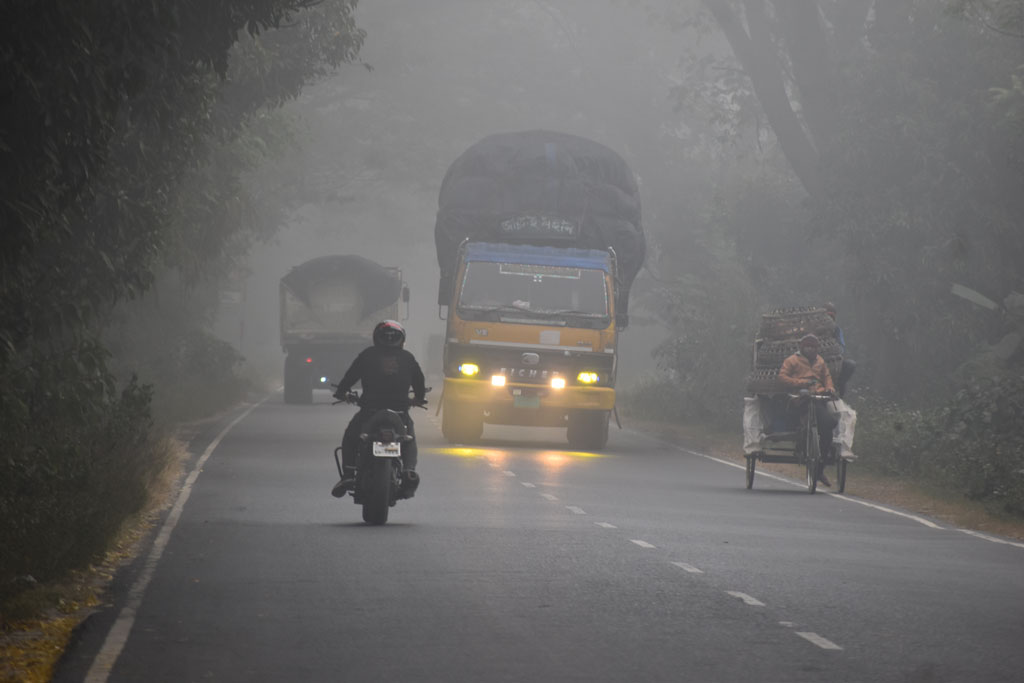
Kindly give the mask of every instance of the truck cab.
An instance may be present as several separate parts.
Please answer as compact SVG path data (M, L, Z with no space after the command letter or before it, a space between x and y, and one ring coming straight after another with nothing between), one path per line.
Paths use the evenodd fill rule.
M615 310L616 292L616 261L613 251L493 242L467 242L460 246L449 306L444 354L443 433L451 443L472 443L481 437L484 423L544 427L565 427L570 445L581 450L598 450L606 445L610 411L614 408L617 337Z

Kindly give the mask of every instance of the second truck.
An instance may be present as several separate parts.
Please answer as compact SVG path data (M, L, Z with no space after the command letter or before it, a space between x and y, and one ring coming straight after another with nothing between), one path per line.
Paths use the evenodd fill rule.
M619 331L627 326L629 289L644 260L645 248L636 178L624 160L608 147L581 137L547 130L490 135L469 148L450 166L440 190L435 239L441 274L438 303L447 308L442 405L442 431L451 443L472 443L482 436L484 423L566 428L569 446L582 450L599 450L607 443L610 413L614 410Z
M409 297L400 269L383 266L357 255L327 255L310 260L292 268L280 281L280 334L282 347L286 354L284 369L284 399L286 403L311 403L314 387L329 388L331 382L337 382L360 351L372 343L372 329L382 319L398 319L400 297L407 305Z

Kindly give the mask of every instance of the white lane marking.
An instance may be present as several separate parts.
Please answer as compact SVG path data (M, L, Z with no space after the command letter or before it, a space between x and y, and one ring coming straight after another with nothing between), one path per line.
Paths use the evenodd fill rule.
M1024 543L1016 542L993 537L979 532L971 530L959 528L957 530L963 533L988 541L1000 544L1008 545L1021 548L1024 548Z
M508 477L516 477L515 473L509 470L503 470L503 474Z
M831 496L845 501L854 503L895 515L910 519L930 528L942 530L942 527L928 520L918 516L891 509L883 506L849 497L841 494L834 493L830 493Z
M528 482L521 482L521 483L524 487L531 488L535 488L535 484Z
M160 529L149 554L139 575L129 591L126 603L118 615L100 650L86 674L85 683L105 683L122 651L133 626L135 615L141 603L145 591L154 574L157 565L169 541L170 536L179 520L194 485L205 463L228 432L251 413L257 407L267 400L269 396L250 407L228 424L207 447L186 479L171 510Z
M779 623L780 625L788 628L792 628L796 626L795 622L787 621L780 621Z
M617 529L618 527L612 524L605 522L595 522L595 526L596 525L603 528L610 529Z
M931 528L941 530L945 528L921 517L898 511L836 493L823 492L830 496L876 509L883 512L904 517ZM997 538L971 530L954 527L949 530L959 531L983 540L1015 547L1024 548L1024 544ZM692 455L700 457L738 469L745 470L745 466L690 449L682 448L675 446L676 450ZM773 479L800 488L805 484L761 471L757 471L756 475Z
M540 495L550 501L557 501L558 499L557 497L552 494L548 493L541 493Z
M581 515L586 515L587 513L582 509L576 506L566 506L566 509L570 511L574 514Z
M500 467L500 464L496 462L489 462L489 466L493 468L497 468Z
M764 603L745 593L738 591L725 591L729 595L735 597L741 600L746 604L752 606L765 606Z
M643 548L656 548L656 546L645 541L637 539L630 539L632 543L633 543Z
M687 572L695 574L699 574L703 573L703 571L694 566L684 562L679 562L675 561L671 563L671 564Z
M930 528L943 530L943 527L921 517L850 497L837 493L823 492L832 497L858 504L912 520ZM677 448L682 452L700 457L738 469L745 470L745 466L692 450L683 448ZM805 484L764 472L755 473L802 489Z
M813 632L796 632L796 634L814 644L822 649L829 650L842 650L843 648L829 640Z

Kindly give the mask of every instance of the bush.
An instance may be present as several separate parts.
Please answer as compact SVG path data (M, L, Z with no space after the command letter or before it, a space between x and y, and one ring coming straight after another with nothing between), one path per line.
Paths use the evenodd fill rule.
M125 518L143 507L150 484L166 465L153 448L150 413L151 390L133 380L117 395L100 367L92 378L69 374L65 366L31 396L31 403L19 402L6 387L2 409L5 428L5 455L0 461L0 559L0 598L11 591L14 577L29 575L42 582L56 578L71 569L82 567L103 553ZM36 378L48 374L36 367Z
M975 500L990 503L1010 514L1024 516L1024 427L1019 418L1024 412L1024 377L1018 374L1009 374L1001 377L976 379L960 390L944 406L915 411L870 396L858 401L856 407L859 412L855 449L865 464L886 473L919 478Z

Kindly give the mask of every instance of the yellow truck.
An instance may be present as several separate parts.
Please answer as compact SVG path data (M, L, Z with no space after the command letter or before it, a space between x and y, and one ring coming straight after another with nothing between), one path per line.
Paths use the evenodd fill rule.
M643 262L644 247L635 179L623 160L611 150L590 140L545 130L485 137L454 162L442 186L435 235L442 275L438 303L448 308L443 366L442 431L451 443L471 443L481 438L485 423L522 426L565 427L570 447L594 451L606 446L610 414L614 410L618 331L627 325L628 288Z

